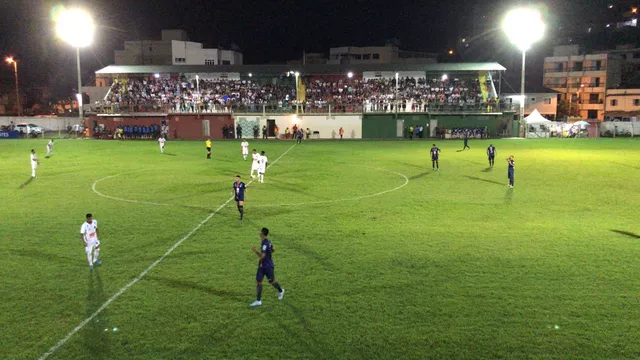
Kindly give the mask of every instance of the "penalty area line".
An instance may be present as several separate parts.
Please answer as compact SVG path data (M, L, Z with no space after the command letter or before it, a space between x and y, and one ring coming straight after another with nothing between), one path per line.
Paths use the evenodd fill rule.
M79 324L61 340L53 346L45 353L39 357L39 360L43 360L47 358L57 351L62 346L67 342L78 332L83 328L103 311L113 302L134 285L168 256L185 241L188 239L220 211L230 203L235 198L232 196L211 213L193 229L178 241L161 256L142 272L112 296L93 313ZM267 168L274 165L291 150L297 145L294 144L269 165ZM119 176L117 174L111 177ZM123 200L117 198L114 200ZM129 201L133 203L138 201ZM249 184L253 181L252 179Z

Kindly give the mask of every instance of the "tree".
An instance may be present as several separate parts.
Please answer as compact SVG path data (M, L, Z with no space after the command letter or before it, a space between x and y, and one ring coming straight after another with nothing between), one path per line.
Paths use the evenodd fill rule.
M570 102L563 99L558 102L557 113L557 119L562 119L568 116L572 116L576 117L580 116L579 105L574 102Z

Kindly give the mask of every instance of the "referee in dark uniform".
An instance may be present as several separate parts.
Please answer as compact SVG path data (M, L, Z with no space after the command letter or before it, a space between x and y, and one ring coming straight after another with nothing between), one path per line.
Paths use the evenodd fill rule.
M509 187L512 188L514 187L514 181L515 173L514 175L515 169L515 165L514 156L512 155L507 159L508 163L508 171Z

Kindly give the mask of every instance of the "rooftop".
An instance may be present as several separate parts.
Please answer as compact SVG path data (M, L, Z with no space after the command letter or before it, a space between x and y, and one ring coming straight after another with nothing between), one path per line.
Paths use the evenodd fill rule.
M485 63L447 63L425 64L321 64L299 65L220 65L216 66L208 65L111 65L97 71L96 75L107 74L135 74L176 73L240 73L269 74L281 74L290 71L297 71L303 74L308 73L340 73L352 71L357 72L371 71L378 72L391 71L395 72L404 71L423 71L430 73L491 71L505 71L506 67L494 62Z

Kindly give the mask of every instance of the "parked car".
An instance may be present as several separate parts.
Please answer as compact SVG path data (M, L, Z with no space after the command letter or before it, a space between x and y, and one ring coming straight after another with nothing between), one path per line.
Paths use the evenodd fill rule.
M33 124L23 123L19 123L21 124L17 124L15 129L21 133L24 134L38 135L42 134L43 130L40 126Z

